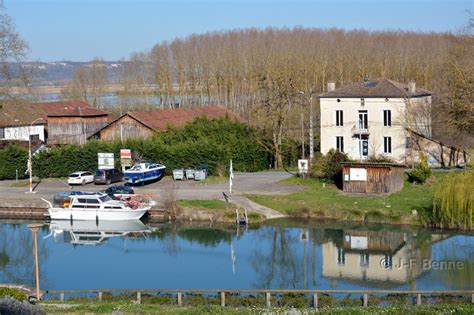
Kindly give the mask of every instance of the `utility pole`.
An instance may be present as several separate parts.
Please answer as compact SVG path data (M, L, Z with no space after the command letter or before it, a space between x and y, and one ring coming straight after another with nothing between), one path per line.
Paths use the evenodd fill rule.
M313 119L313 91L310 91L310 112L309 131L309 151L310 149L309 155L310 163L311 163L314 157L314 138Z
M302 159L305 159L304 136L304 115L305 114L301 113L301 128L302 144Z

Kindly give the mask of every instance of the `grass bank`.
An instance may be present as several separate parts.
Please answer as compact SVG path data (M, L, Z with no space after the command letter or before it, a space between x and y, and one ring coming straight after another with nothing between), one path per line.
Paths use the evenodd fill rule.
M244 210L234 204L225 202L221 200L212 199L210 200L178 200L177 203L178 210L176 212L176 218L180 220L192 220L205 221L229 223L234 223L236 219L236 214L235 210L239 208L239 213L242 217ZM248 214L249 222L256 223L264 221L264 217L258 213L249 210Z
M193 306L189 307L168 306L149 304L136 304L129 302L116 302L114 303L97 303L75 304L57 304L51 303L41 305L41 308L48 313L65 313L74 314L97 313L111 313L118 312L128 314L141 314L145 313L168 314L234 314L238 315L243 314L282 314L295 309L286 307L272 308L254 307L231 307L209 306ZM297 309L305 314L453 314L473 314L474 310L474 305L470 304L445 304L441 305L401 306L371 307L343 307L325 308L318 311L311 309Z
M353 221L358 221L382 223L409 224L425 224L430 221L433 196L433 186L439 178L446 175L442 173L437 173L430 178L425 185L414 185L406 181L401 191L388 195L376 195L348 194L343 192L333 185L324 183L315 179L305 179L297 177L291 177L280 182L283 184L304 185L309 188L288 195L272 196L250 195L249 199L293 217L304 218L323 218Z

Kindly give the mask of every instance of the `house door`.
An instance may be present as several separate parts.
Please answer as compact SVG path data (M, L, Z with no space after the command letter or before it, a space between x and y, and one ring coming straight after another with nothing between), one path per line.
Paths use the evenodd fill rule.
M362 158L367 158L369 153L368 152L368 139L359 139L359 153Z

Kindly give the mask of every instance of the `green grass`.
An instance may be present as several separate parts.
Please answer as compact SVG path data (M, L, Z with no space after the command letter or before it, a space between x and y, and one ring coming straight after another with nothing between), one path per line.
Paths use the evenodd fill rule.
M231 203L227 203L221 200L216 200L212 199L214 200L181 200L177 201L178 206L185 207L201 208L213 210L225 210L234 209L234 211L236 207L235 205Z
M391 195L371 196L344 193L332 184L327 184L315 179L305 179L298 177L292 177L281 181L282 184L307 185L307 189L284 196L262 196L256 195L248 196L251 200L291 216L300 217L310 217L331 218L358 221L366 220L372 222L403 223L407 224L420 223L431 212L433 195L432 187L436 179L446 174L437 174L431 177L425 185L414 185L406 181L402 190ZM420 215L411 215L414 209Z
M114 312L133 313L182 314L221 314L225 315L242 314L282 314L291 309L283 307L277 308L251 307L238 307L202 306L183 307L173 306L165 306L153 304L135 304L130 302L98 303L93 303L69 304L50 303L46 305L44 303L40 304L42 309L49 313L72 313L77 314L92 313L110 313ZM299 309L307 314L411 314L474 314L474 305L470 304L445 304L443 305L400 306L372 307L338 307L321 309L317 311L313 309Z
M55 182L59 181L62 182L66 182L67 180L67 178L66 177L60 178L43 178L41 179L37 177L33 177L32 180L33 184L39 183L42 182ZM10 187L19 187L28 186L29 184L29 178L25 179L20 179L17 181L12 181L12 184L11 182Z

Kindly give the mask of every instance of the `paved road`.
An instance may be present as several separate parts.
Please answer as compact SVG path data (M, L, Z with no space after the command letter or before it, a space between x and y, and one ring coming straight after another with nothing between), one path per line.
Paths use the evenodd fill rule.
M233 183L233 196L240 196L231 201L249 209L263 214L268 218L278 217L279 213L271 209L253 203L242 195L249 194L272 195L285 194L303 189L299 186L277 184L281 180L292 176L285 172L260 172L258 173L235 173ZM228 193L229 189L229 185L228 181L210 184L193 181L172 181L169 177L165 177L163 180L143 186L134 187L136 192L156 195L154 198L160 206L167 197L173 194L176 199L224 199L223 192ZM36 194L27 194L28 186L15 187L15 181L0 181L0 206L33 207L44 207L45 205L41 198L51 200L54 193L71 189L65 181L52 181L48 180L40 183L35 187ZM73 190L98 191L106 189L109 186L89 184L85 186L74 186Z

